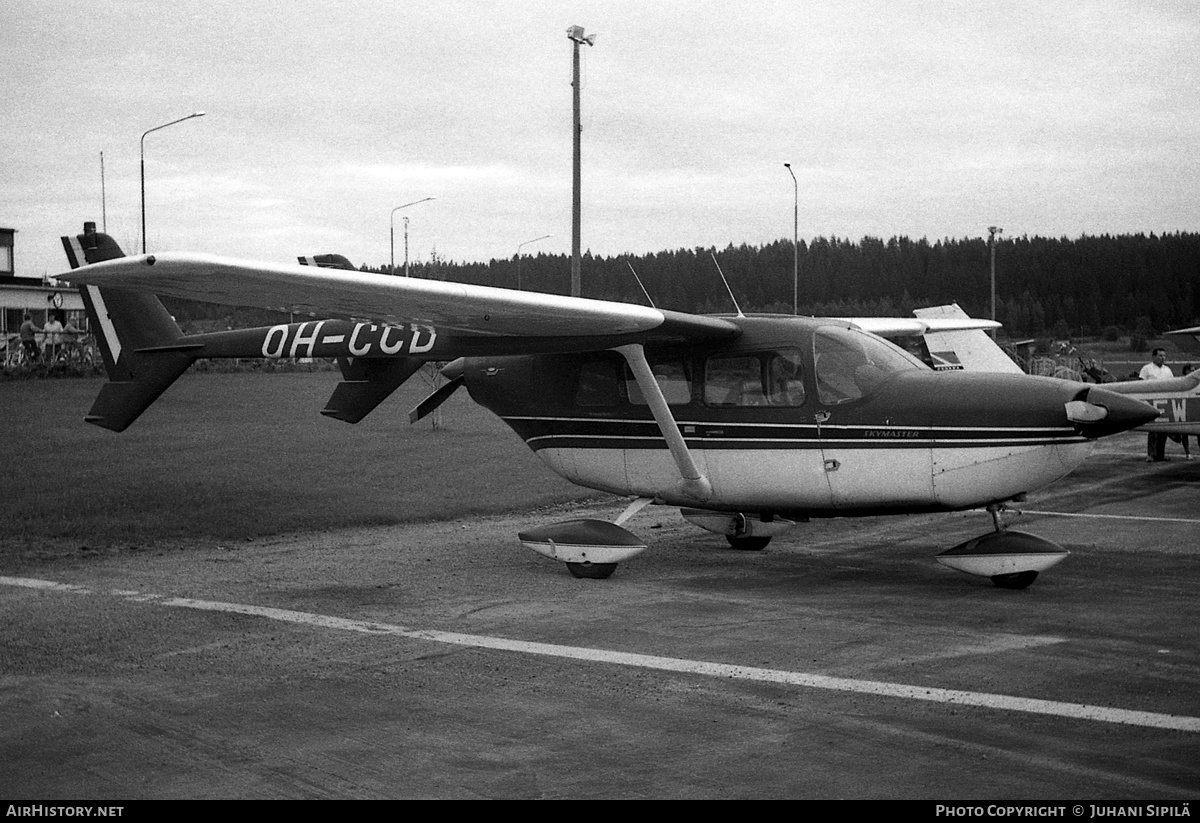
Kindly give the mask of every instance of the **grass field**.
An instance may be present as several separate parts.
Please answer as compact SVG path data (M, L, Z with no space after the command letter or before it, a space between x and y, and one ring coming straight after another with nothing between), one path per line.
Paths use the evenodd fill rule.
M319 415L339 376L335 372L186 374L124 433L117 434L82 422L103 381L99 379L0 382L0 420L3 426L0 468L0 546L23 547L51 542L93 547L136 545L163 538L238 539L300 530L331 529L532 509L596 496L552 474L505 425L472 402L463 390L443 406L443 427L435 431L427 420L410 427L406 413L429 389L415 378L356 426Z

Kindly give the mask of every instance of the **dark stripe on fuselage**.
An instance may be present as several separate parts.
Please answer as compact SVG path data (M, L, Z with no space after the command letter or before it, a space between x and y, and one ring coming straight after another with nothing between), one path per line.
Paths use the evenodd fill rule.
M837 426L715 423L682 420L678 424L689 447L699 449L808 449L831 448L900 449L946 447L1036 446L1081 442L1087 440L1072 428L1008 428ZM662 449L667 446L654 421L616 418L602 419L556 417L504 416L504 420L535 451L544 448Z

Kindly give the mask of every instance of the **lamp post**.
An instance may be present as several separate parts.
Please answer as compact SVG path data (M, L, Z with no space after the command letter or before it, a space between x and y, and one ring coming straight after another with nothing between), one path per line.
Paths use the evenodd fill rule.
M798 183L790 163L784 163L785 168L787 168L794 182L794 224L793 247L794 256L793 279L793 315L798 315Z
M573 45L573 73L572 77L573 97L573 205L571 279L571 296L577 297L581 296L581 152L580 53L579 47L582 43L593 47L596 35L585 36L583 27L574 25L567 29L567 34Z
M436 199L433 197L427 197L420 200L410 202L396 207L391 210L390 218L390 248L391 252L390 269L390 274L395 275L394 252L394 216L397 211L420 203L430 201ZM407 232L408 219L406 216L405 221L405 277L408 277L408 255Z
M199 111L148 130L141 135L141 200L142 232L142 253L146 254L146 220L145 197L145 175L144 152L144 142L147 135L151 133L190 119L201 117L205 115L205 111Z
M995 267L997 235L1003 233L1003 228L994 226L988 227L989 236L990 258L991 300L991 318L994 322L996 318L996 284Z
M552 233L530 240L525 241L517 246L517 289L521 291L521 250L523 246L553 237Z

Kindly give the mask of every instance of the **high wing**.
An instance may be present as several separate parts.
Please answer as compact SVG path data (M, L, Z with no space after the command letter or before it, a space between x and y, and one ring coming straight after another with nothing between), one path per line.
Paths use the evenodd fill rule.
M613 346L634 339L728 340L740 333L737 326L725 320L614 302L292 264L278 264L191 253L164 253L116 259L86 266L59 276L75 284L130 290L228 305L248 306L312 316L368 320L386 324L422 323L459 336L488 338L489 353L505 354L504 338L525 342L513 350L557 349L556 342L590 337ZM531 339L541 340L545 346L530 345Z
M1166 332L1165 334L1173 339L1178 343L1180 347L1195 354L1200 354L1200 326Z
M920 316L916 318L888 317L841 317L836 319L851 323L864 331L884 337L914 337L934 333L961 331L998 329L1002 325L995 321L971 318L960 310L961 318L953 315L932 317Z
M353 271L344 258L303 260L316 266L252 261L193 253L167 253L125 257L113 239L86 224L84 234L62 239L73 270L61 277L79 286L98 335L109 379L86 419L94 424L119 431L130 425L196 359L218 357L311 357L336 359L344 377L321 413L352 423L359 421L428 361L446 362L464 357L616 350L628 359L643 391L661 394L641 347L649 343L715 343L741 336L743 325L729 319L668 311L638 305ZM262 328L184 335L156 297L165 296L293 313L292 322ZM923 318L852 318L848 321L870 332L897 337L911 337L952 330L977 331L997 324L971 319L959 310L947 316ZM436 407L462 380L454 380L414 409L414 420ZM654 416L665 432L677 428L664 400ZM681 476L691 478L696 472L685 466Z

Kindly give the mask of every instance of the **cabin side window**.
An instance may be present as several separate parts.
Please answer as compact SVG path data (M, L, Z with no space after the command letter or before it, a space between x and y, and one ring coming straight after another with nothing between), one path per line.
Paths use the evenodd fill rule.
M620 388L623 377L623 360L606 358L588 361L582 365L575 401L580 407L609 407L618 405L623 399Z
M768 406L794 407L803 405L806 397L802 377L801 352L795 348L775 351L709 357L706 362L704 398L706 405L720 407Z
M650 359L649 364L668 405L683 405L692 401L691 371L688 363L680 359L668 359L660 360ZM648 404L631 371L626 367L625 380L630 403L644 406Z

